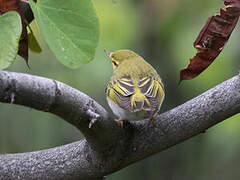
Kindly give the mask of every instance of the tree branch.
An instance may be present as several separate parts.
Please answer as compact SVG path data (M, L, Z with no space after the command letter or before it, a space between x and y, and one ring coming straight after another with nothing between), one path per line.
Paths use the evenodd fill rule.
M12 103L27 106L38 110L52 113L60 117L73 125L79 129L87 139L90 144L91 142L93 146L99 146L98 149L105 146L115 140L113 137L105 133L109 129L119 129L117 123L111 119L105 109L95 101L91 98L75 89L68 86L60 82L53 80L41 77L18 73L4 71L0 71L0 102ZM91 123L93 119L96 119L95 115L99 115L97 121L93 124ZM90 124L93 128L88 128ZM101 136L98 135L101 130Z
M3 102L19 104L31 107L36 109L53 113L61 117L81 130L86 138L78 142L46 150L25 153L0 155L0 179L84 179L99 178L116 171L144 158L168 148L189 138L203 132L210 127L240 112L240 76L238 75L226 81L195 98L173 109L158 116L154 123L152 129L149 125L148 120L144 120L128 123L125 128L121 128L118 122L114 121L100 105L84 94L62 83L48 79L24 74L0 71L0 101ZM88 124L95 120L90 129Z

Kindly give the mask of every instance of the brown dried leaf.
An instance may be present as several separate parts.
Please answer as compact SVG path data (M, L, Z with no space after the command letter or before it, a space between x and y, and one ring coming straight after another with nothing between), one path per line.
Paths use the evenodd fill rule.
M28 39L26 25L27 27L25 20L24 14L21 9L21 1L19 0L0 0L0 14L3 14L9 11L16 11L20 14L22 22L22 33L20 38L19 45L18 54L26 60L27 63L28 61Z
M191 59L189 64L186 68L181 70L180 75L180 81L185 80L189 80L197 76L207 68L215 59L220 53L224 47L237 23L240 15L240 0L225 0L224 3L225 7L220 9L220 15L216 15L209 18L203 28L200 32L194 43L194 46L197 50L197 54Z

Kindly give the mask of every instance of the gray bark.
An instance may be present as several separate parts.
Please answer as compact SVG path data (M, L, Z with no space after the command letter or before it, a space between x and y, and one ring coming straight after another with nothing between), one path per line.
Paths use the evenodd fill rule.
M144 120L132 122L128 122L124 128L120 128L120 123L109 116L105 109L92 99L79 91L59 82L45 78L18 73L0 71L0 102L19 104L55 114L59 116L76 127L84 134L85 138L80 141L70 144L50 149L40 151L14 154L8 154L0 155L0 179L99 179L128 165L164 150L191 137L206 131L210 127L240 112L240 76L238 75L222 83L199 96L171 110L157 116L153 124L153 127L149 127L149 120ZM88 127L90 122L91 128Z

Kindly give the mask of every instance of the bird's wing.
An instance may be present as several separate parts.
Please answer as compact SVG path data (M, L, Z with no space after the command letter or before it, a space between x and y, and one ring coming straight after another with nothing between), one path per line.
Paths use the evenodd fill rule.
M144 100L143 106L142 108L146 110L153 111L151 112L156 113L159 109L164 99L165 94L164 93L164 88L162 83L160 79L154 79L151 77L143 77L139 82L139 84L138 84L142 94L146 97L147 101L145 102Z
M131 79L130 77L124 77L118 80L113 83L109 83L106 89L106 93L107 97L111 99L114 103L118 105L122 108L131 112L133 111L133 108L131 106L131 95L133 95L135 91L134 84Z
M142 110L157 112L162 102L164 97L164 93L163 86L161 82L150 77L147 77L141 78L138 84L134 84L134 83L130 77L125 77L118 80L113 84L109 84L106 90L107 95L114 103L118 105L122 108L131 112L134 112Z

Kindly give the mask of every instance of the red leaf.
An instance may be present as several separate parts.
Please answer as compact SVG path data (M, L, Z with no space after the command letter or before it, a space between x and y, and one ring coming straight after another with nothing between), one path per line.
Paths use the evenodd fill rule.
M22 33L20 38L19 45L18 54L26 60L27 63L28 61L28 41L27 32L24 14L22 11L21 6L21 1L19 0L0 0L0 14L7 13L5 12L12 11L16 11L20 14L22 22Z
M225 0L224 3L225 7L220 9L220 15L216 15L209 18L203 28L200 32L194 43L194 46L197 50L197 54L191 59L189 64L186 68L181 70L180 75L180 81L185 80L189 80L197 76L207 68L215 59L220 53L224 47L237 23L240 15L240 0Z

